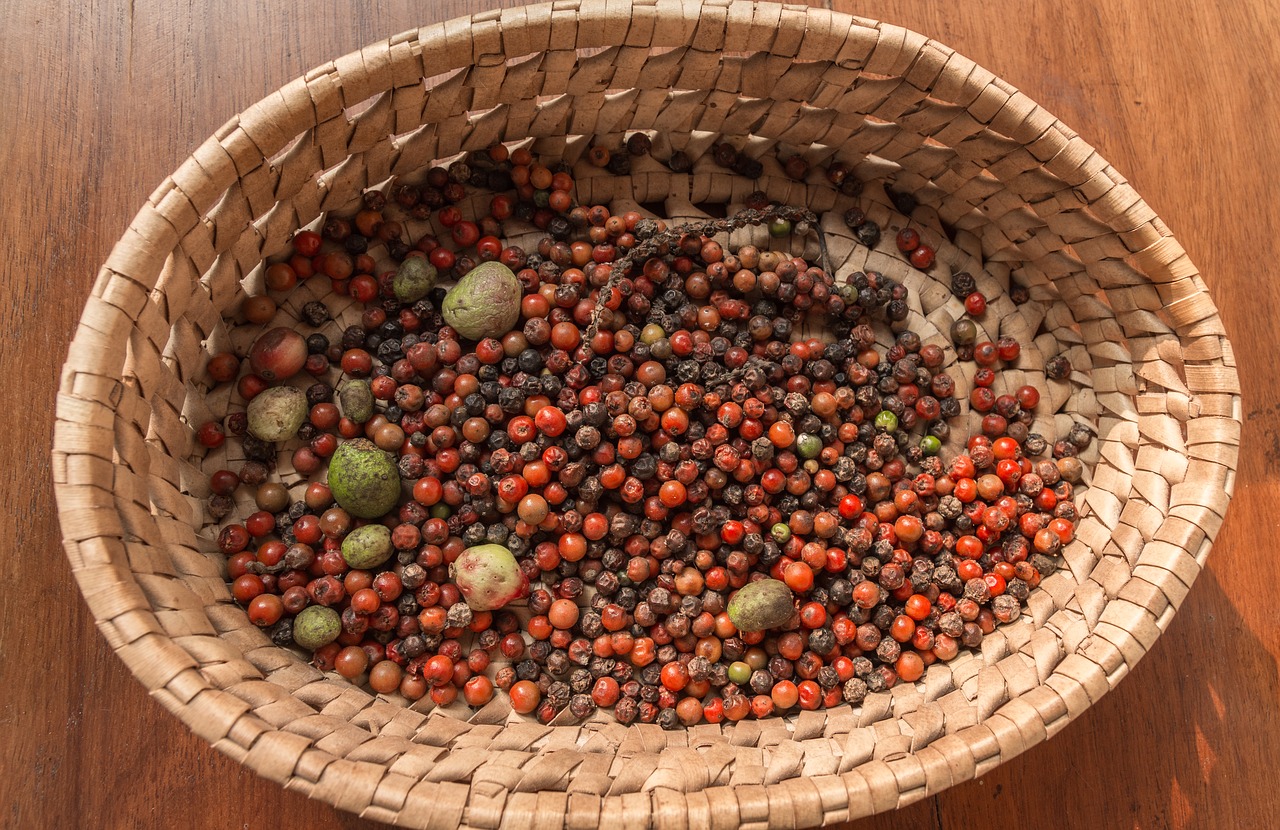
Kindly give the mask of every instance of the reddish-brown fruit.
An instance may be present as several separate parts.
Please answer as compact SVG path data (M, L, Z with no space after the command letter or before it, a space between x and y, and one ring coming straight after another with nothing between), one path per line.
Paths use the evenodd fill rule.
M249 356L251 366L254 371L266 380L275 382L286 380L301 371L307 359L308 353L305 337L292 329L281 327L276 327L261 335L252 347Z

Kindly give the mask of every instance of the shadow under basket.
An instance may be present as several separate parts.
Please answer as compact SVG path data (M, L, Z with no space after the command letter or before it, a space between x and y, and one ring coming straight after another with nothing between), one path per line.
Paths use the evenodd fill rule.
M151 695L214 747L273 781L366 817L413 827L806 827L892 810L988 771L1064 728L1122 679L1163 632L1203 566L1234 484L1240 425L1239 388L1232 351L1201 277L1163 224L1115 170L1075 133L1001 79L940 44L901 28L826 11L766 3L560 0L412 30L315 69L230 120L153 192L101 269L61 375L52 463L66 554L102 634ZM420 180L428 165L503 141L573 165L579 202L621 209L659 204L668 219L699 218L709 204L733 210L754 190L817 213L839 280L859 268L882 270L910 286L910 327L944 347L965 400L972 378L944 336L964 307L948 290L951 273L968 269L990 301L978 338L1018 337L1023 357L1002 383L1035 385L1043 394L1033 429L1052 441L1082 423L1092 437L1076 499L1082 519L1057 571L1033 591L1021 620L998 628L975 653L930 666L922 680L869 695L860 705L671 731L601 719L544 725L512 713L504 694L478 710L372 694L272 643L231 599L206 506L209 472L237 461L231 446L207 454L194 439L194 427L244 405L205 371L211 354L244 346L263 329L236 320L245 293L262 293L262 262L287 251L294 232L357 206L364 190ZM939 254L928 273L909 268L892 244L904 223L883 185L919 200L909 219ZM636 130L650 135L654 150L617 176L586 163L586 150L597 144L618 148ZM326 300L340 323L352 305L316 276L282 300L275 325L292 324L305 300ZM879 249L857 246L842 217L854 205L885 227ZM715 164L712 149L720 141L761 162L762 176L746 180ZM821 172L832 160L846 163L867 186L856 198L839 194ZM1075 369L1067 379L1046 380L1044 360L1065 353ZM800 154L813 172L802 182L787 176L780 162ZM677 175L664 162L681 150L693 167ZM295 489L302 481L283 456L278 475ZM730 242L769 241L744 230ZM1009 298L1011 283L1027 291L1024 303Z

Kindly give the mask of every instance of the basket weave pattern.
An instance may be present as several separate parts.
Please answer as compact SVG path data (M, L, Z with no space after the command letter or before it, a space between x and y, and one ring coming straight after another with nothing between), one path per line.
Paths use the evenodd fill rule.
M820 10L763 3L559 0L414 30L334 61L293 82L227 123L152 194L104 265L70 349L58 398L53 467L66 550L86 600L109 643L153 696L213 746L273 780L367 817L418 827L810 826L896 808L978 775L1056 733L1122 679L1165 629L1203 564L1234 485L1240 406L1233 354L1201 278L1167 229L1120 175L1069 129L1003 81L945 47L904 29ZM819 212L841 275L856 267L890 271L912 287L912 327L938 341L961 309L944 287L951 270L970 269L992 299L987 334L1020 337L1028 382L1046 357L1064 351L1078 370L1069 382L1042 382L1046 405L1034 429L1052 438L1080 421L1096 432L1077 540L1031 599L1026 620L987 637L980 654L931 667L923 681L869 696L862 706L677 731L600 721L543 726L513 716L503 698L481 709L440 712L371 695L272 645L231 601L203 508L209 470L235 463L226 453L196 457L192 425L227 414L231 391L209 388L205 361L246 336L225 320L298 228L356 203L361 192L463 151L533 137L536 152L575 161L595 141L616 145L632 130L653 131L655 158L638 160L625 178L576 164L579 201L626 207L662 201L670 218L698 217L700 203L738 204L754 188ZM848 204L817 175L805 184L787 178L772 157L796 152L819 164L834 155L919 196L926 240L939 246L939 263L931 281L886 254L855 247L838 219ZM708 150L721 139L769 162L760 181L743 181L712 164ZM298 289L280 312L286 324L321 289L319 277ZM872 187L859 203L888 229L897 218ZM697 160L690 175L676 175L658 161L677 149ZM1031 289L1032 302L1016 307L1001 291L1013 276Z

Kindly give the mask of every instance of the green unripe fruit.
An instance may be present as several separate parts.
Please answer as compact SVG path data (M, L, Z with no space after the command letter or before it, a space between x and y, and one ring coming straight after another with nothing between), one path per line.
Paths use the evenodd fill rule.
M499 262L494 261L481 264L464 275L447 293L441 309L445 322L456 330L461 337L471 340L480 340L486 338L500 338L511 330L519 319L522 294L521 286L511 269Z
M401 494L401 488L399 472L391 456L366 439L357 439L341 444L329 463L328 484L335 501L352 515L361 518L379 518L395 507Z
M318 605L311 605L301 611L294 620L292 631L295 643L305 649L313 651L335 641L341 632L341 620L337 611L329 607Z
M403 303L413 303L426 297L435 286L438 278L438 270L423 257L416 256L405 259L397 269L393 282L393 290L398 300Z
M817 457L822 451L822 440L816 435L806 433L802 433L797 437L796 444L797 453L801 459L812 459Z
M968 345L975 343L977 336L977 326L973 321L967 318L960 318L953 323L950 330L951 339L954 344L959 346Z
M897 430L898 424L898 418L894 413L888 410L882 410L876 417L874 422L877 429L881 429L891 433Z
M309 409L304 391L294 387L282 386L264 390L250 401L247 408L247 430L253 436L266 442L279 442L293 437L307 417Z
M735 593L728 603L727 612L730 619L740 631L749 632L763 631L785 625L795 613L794 595L786 584L776 579L764 579L749 583Z
M650 346L654 343L666 336L663 327L653 323L647 323L641 331L639 339L643 343Z
M338 398L341 414L357 424L361 424L366 422L373 416L374 400L369 382L361 379L349 379L344 383L339 391Z
M941 450L941 441L937 436L931 435L925 435L920 442L920 450L927 456L933 456L938 454Z
M343 540L341 546L341 554L349 566L354 569L374 569L389 560L394 552L390 530L383 524L369 524L351 531Z

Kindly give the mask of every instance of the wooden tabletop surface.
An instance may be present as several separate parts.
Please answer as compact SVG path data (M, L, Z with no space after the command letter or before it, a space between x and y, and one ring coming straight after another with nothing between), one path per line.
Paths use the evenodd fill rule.
M12 828L373 828L379 826L292 793L241 768L195 737L146 695L96 631L62 553L52 489L49 452L57 374L98 267L150 191L227 118L314 66L396 32L499 5L495 0L434 2L182 3L169 0L81 3L0 1L0 172L0 210L8 253L0 266L0 412L17 420L0 433L0 544L9 581L0 598L0 824ZM1245 401L1244 433L1234 502L1209 562L1164 637L1121 685L1065 731L989 774L890 815L854 823L852 829L1088 826L1118 828L1275 827L1280 804L1276 765L1280 760L1276 541L1280 528L1280 475L1280 390L1276 371L1280 205L1270 181L1280 146L1280 11L1273 0L1130 2L1126 0L987 0L983 3L923 3L916 0L834 0L833 8L914 28L955 48L1018 87L1074 128L1122 172L1171 228L1204 275L1236 348Z

